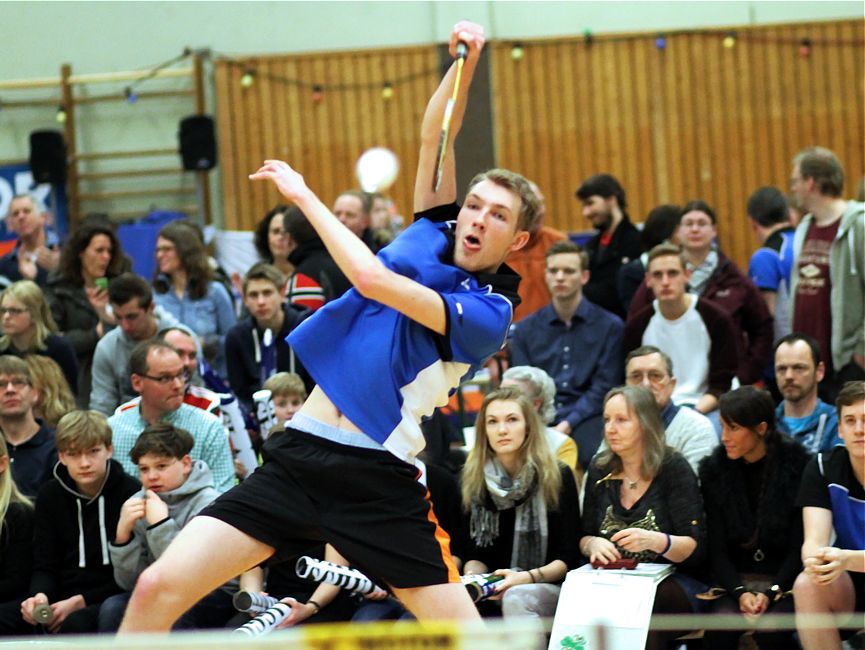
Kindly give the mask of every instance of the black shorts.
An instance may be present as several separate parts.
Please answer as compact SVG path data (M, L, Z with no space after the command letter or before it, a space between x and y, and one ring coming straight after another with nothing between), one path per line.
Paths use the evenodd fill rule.
M854 612L865 612L865 574L860 572L848 571L848 574L852 581L854 589L855 597Z
M329 542L354 565L375 579L397 588L409 588L459 581L459 575L449 551L449 537L438 524L426 488L417 481L418 469L387 452L345 446L292 428L268 445L268 461L239 485L223 495L199 514L223 521L275 549L274 561L287 561L303 553L315 542Z
M862 616L865 611L865 574L860 572L848 571L847 574L850 578L852 582L854 591L854 606L853 611L849 619L844 622L850 626L842 629L840 633L842 640L847 640L856 635L862 628Z

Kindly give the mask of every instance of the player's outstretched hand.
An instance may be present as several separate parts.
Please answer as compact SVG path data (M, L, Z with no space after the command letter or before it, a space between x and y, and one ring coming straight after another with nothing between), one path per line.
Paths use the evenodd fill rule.
M454 27L451 34L449 44L449 51L452 57L456 58L456 50L458 42L462 41L465 42L468 48L468 57L473 58L477 58L480 54L485 42L484 28L480 25L469 21L459 21Z
M272 181L281 195L291 202L297 202L310 192L304 181L303 176L294 170L284 161L274 160L265 160L261 168L254 173L249 175L250 180L268 180Z

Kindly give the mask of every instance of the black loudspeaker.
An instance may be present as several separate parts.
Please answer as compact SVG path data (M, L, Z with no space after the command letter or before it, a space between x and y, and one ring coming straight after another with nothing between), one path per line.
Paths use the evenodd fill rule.
M181 120L179 130L179 143L183 169L195 171L212 169L217 163L216 145L213 121L211 117L195 115L187 117Z
M59 131L53 130L32 131L29 136L30 146L30 165L34 181L38 183L65 184L67 175L67 157L66 146L63 134Z

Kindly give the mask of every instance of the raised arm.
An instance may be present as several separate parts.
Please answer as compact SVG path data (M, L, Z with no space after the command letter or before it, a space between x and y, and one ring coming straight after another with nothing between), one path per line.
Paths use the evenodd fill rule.
M320 237L336 263L352 284L363 296L393 308L440 335L446 332L446 320L444 303L438 293L415 281L389 270L372 253L363 242L341 223L306 185L302 176L295 171L285 162L268 159L259 170L249 177L253 180L272 180L283 196L302 210Z
M483 28L479 25L466 21L461 21L454 26L450 37L449 48L450 55L456 57L457 46L460 41L467 45L467 56L464 62L455 104L452 110L448 140L446 145L442 180L437 192L433 190L433 178L436 171L440 136L443 118L448 102L453 96L458 64L454 63L444 77L426 107L421 127L421 143L414 195L414 211L419 212L436 206L454 202L457 196L454 151L454 141L461 128L467 102L468 92L485 39Z

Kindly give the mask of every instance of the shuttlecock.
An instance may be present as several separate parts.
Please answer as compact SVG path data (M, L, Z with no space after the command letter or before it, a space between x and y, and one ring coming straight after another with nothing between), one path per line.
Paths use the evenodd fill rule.
M357 161L356 174L361 187L366 192L382 192L391 186L396 179L399 169L399 163L397 157L391 150L381 147L375 147L364 152Z

